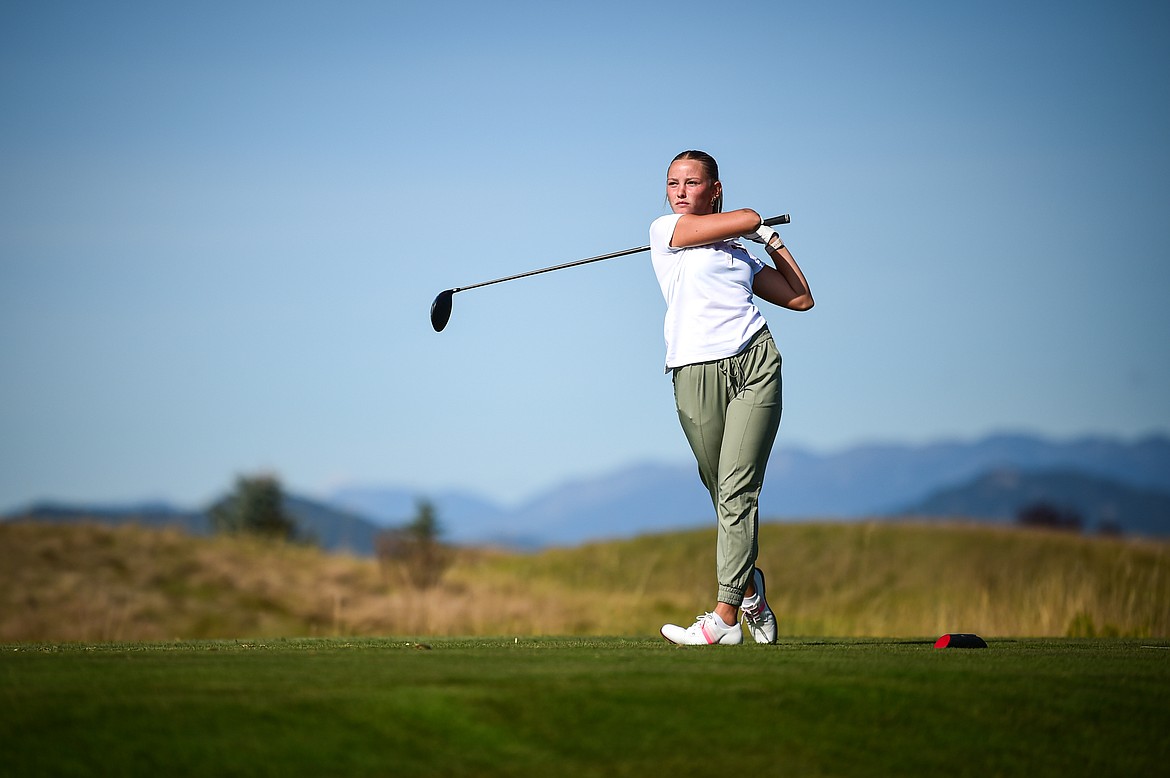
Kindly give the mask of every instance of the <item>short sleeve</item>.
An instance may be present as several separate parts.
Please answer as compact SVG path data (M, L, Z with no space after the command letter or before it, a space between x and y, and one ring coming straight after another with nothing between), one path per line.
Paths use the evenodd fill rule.
M656 251L674 252L679 249L670 246L670 242L673 236L676 225L682 214L671 213L658 218L650 225L650 244L652 249Z

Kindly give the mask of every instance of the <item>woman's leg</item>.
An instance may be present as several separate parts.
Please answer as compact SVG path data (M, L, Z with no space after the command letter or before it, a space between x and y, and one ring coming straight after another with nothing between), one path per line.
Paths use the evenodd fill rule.
M779 427L782 410L782 389L780 357L770 337L760 339L733 359L736 390L726 409L722 446L719 458L717 511L720 529L717 547L717 564L721 601L739 605L751 581L758 553L759 499L767 464Z
M718 602L727 606L720 617L733 619L746 591L752 590L752 572L758 549L758 498L767 461L779 424L781 412L780 357L769 334L763 331L741 354L724 360L685 367L675 371L675 392L680 422L698 463L700 477L711 495L719 523L717 545Z

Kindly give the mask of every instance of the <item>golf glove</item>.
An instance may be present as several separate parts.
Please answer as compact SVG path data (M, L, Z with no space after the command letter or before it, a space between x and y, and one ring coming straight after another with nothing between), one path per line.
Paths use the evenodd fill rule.
M773 238L775 238L775 247L779 247L783 245L783 240L775 230L769 226L761 224L756 230L743 236L745 238L752 241L763 244L766 246L772 243Z

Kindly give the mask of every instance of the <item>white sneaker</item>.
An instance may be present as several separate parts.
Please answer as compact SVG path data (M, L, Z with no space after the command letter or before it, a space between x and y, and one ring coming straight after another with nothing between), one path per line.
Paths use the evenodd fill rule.
M697 618L696 622L689 628L685 628L671 624L664 625L661 629L661 633L668 641L681 645L703 645L720 644L729 645L742 643L743 637L742 629L738 623L729 627L724 625L722 621L713 613L705 613Z
M777 637L777 623L774 615L767 603L765 595L765 583L762 571L757 568L753 572L757 601L753 607L742 606L742 616L747 625L749 632L757 643L775 644Z

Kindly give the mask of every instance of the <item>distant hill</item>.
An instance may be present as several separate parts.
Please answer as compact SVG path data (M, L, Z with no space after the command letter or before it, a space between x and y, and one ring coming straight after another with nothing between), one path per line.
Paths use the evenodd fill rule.
M1170 537L1170 493L1132 487L1113 480L1073 471L1043 471L1031 472L1012 469L1001 469L984 474L969 482L938 491L922 501L897 512L899 516L972 517L1000 522L1015 520L1022 509L1035 505L1046 505L1080 515L1086 530L1097 531L1114 526L1119 527L1127 534Z
M296 519L298 527L324 549L334 551L343 551L361 555L374 556L376 536L386 528L364 517L329 505L292 495L285 494L285 509Z
M969 442L863 445L824 455L785 446L782 438L773 454L761 499L761 515L770 520L817 519L849 520L870 517L941 514L1000 522L1016 513L1018 500L1040 496L1047 502L1075 505L1092 527L1111 517L1125 533L1170 536L1170 526L1163 518L1161 497L1170 494L1170 437L1157 435L1131 442L1095 436L1063 442L1016 434L996 435ZM354 484L316 501L288 495L290 510L323 547L372 554L377 533L387 526L407 524L424 498L434 504L445 540L459 544L496 545L530 549L713 525L713 509L689 458L681 464L638 463L560 484L514 506L503 506L487 498L460 490L429 492L398 485ZM150 504L120 508L39 505L24 512L37 520L66 521L82 517L110 523L134 522L149 526L183 526L198 534L209 531L206 513ZM1010 472L1019 474L1018 493L1012 495L996 478Z
M810 515L844 517L892 513L945 487L957 485L995 470L1047 471L1066 470L1109 479L1131 486L1170 492L1170 437L1158 435L1131 442L1097 436L1059 442L1022 434L1000 434L969 442L939 442L921 445L883 444L857 446L835 454L821 455L786 450L781 442L770 461L763 506L767 515L786 516Z
M921 445L895 444L861 445L833 454L818 454L778 444L770 461L761 503L761 514L770 519L848 519L895 515L922 503L941 490L957 487L996 471L1063 471L1090 479L1105 479L1122 486L1170 493L1170 436L1152 436L1133 442L1094 436L1060 443L1029 435L1003 434L968 442L939 442ZM560 484L510 509L461 493L426 494L400 487L352 487L327 497L330 503L356 508L371 516L407 515L407 507L424 495L433 501L450 539L463 543L493 542L522 547L576 544L588 540L627 537L650 532L710 526L713 507L693 464L640 463ZM983 508L975 503L954 511L972 518L999 519L1000 512L983 517ZM1156 534L1170 534L1164 526Z
M396 487L370 487L355 486L335 490L325 500L330 506L362 516L380 526L395 526L408 523L415 515L419 502L425 499L435 504L442 525L449 531L453 522L458 522L457 537L488 541L496 540L510 544L504 537L494 537L505 510L484 498L459 491L447 491L431 495L421 493L416 490Z
M150 528L178 528L194 535L211 535L211 523L207 511L186 511L158 503L123 506L71 506L49 503L40 503L4 516L5 521L27 520L60 524L89 522L114 526L133 525ZM376 535L385 528L360 516L317 502L285 493L284 507L297 523L298 530L326 550L351 552L360 555L374 555Z
M210 521L207 514L201 511L185 511L163 503L149 503L113 506L71 505L49 502L42 502L3 516L4 521L31 520L47 523L65 524L87 522L116 526L135 525L150 528L177 528L196 535L204 535L210 533Z

